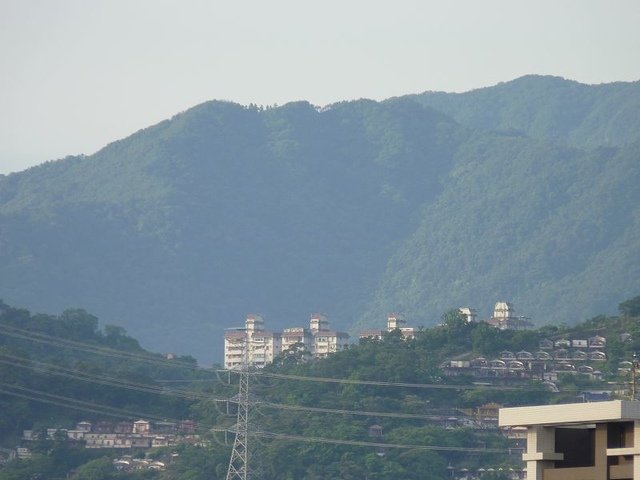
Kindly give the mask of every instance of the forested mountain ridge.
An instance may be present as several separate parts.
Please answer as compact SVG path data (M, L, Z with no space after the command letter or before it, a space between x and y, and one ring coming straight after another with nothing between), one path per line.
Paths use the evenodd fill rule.
M248 312L264 313L269 330L305 324L311 311L325 311L336 328L381 324L388 310L406 311L412 324L432 325L447 308L468 303L486 314L495 300L509 300L538 323L579 321L597 312L613 310L617 300L637 291L638 266L638 143L633 143L633 83L592 87L556 79L528 77L484 90L489 106L510 83L538 85L518 93L535 122L519 123L503 111L500 122L483 122L486 132L443 103L423 106L430 95L404 97L381 102L366 100L340 103L319 109L303 101L276 108L246 107L226 102L208 102L110 145L92 156L68 158L0 178L0 296L13 304L36 310L58 311L77 306L92 310L108 323L119 323L154 350L176 351L219 362L223 328L240 325ZM631 117L628 131L605 149L572 140L587 120L559 128L569 107L549 108L526 92L546 92L542 97L572 102L565 89L605 91L607 99L574 105L601 132L617 124L611 118ZM599 105L617 105L615 98L629 99L629 108L616 115Z
M413 207L436 197L456 143L447 136L458 130L451 119L406 100L383 105L369 100L337 105L322 114L305 102L267 110L211 101L103 149L94 156L50 163L1 179L2 267L10 281L1 286L5 297L18 304L60 310L70 305L88 305L108 321L118 321L150 345L212 358L211 351L221 348L222 327L240 324L249 311L265 312L272 328L305 323L309 312L327 309L336 323L345 324L364 308L365 293L374 286L396 241L411 232L419 217Z
M458 94L439 92L427 92L412 97L422 104L427 105L449 115L465 126L491 131L501 131L524 135L541 140L588 149L604 146L622 146L639 140L640 124L640 82L620 82L597 85L587 85L551 76L528 75L509 82L501 83L495 86Z
M446 190L437 201L425 208L421 225L392 258L366 323L390 308L398 308L419 324L428 322L422 313L461 304L463 298L469 305L484 308L484 318L489 318L489 299L517 299L517 314L532 315L539 324L575 323L587 317L590 311L611 310L608 299L618 290L630 295L640 273L640 245L633 239L640 231L639 144L613 150L601 150L587 154L575 150L555 148L509 152L509 138L501 147L488 146L484 139L473 146L471 155L462 168L454 172Z

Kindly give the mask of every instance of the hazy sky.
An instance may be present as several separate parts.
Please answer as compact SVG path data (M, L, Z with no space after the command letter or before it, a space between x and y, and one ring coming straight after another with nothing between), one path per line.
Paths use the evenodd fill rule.
M376 99L428 90L464 91L505 81L530 73L557 75L587 83L640 80L640 1L548 0L470 0L460 1L398 0L392 1L218 0L0 0L0 173L7 173L71 154L90 154L107 144L206 100L219 99L267 105L303 99L317 105L364 97Z

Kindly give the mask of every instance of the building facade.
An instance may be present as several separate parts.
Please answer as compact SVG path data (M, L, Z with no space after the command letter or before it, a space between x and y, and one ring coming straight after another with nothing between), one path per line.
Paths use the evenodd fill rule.
M397 329L400 331L405 339L410 339L415 337L415 328L407 326L405 318L402 314L393 313L389 313L387 319L387 326L386 330L376 329L371 329L360 331L359 338L363 339L367 338L380 340L385 333L391 332Z
M529 318L522 316L516 316L514 308L512 304L508 302L497 302L494 307L494 312L492 317L486 322L489 324L499 329L504 330L512 329L515 330L524 330L531 327L532 325Z
M499 426L504 427L525 427L527 432L527 449L522 458L526 464L527 480L640 480L640 402L616 400L603 402L508 408L501 409L499 413Z
M251 314L246 317L244 330L232 330L225 333L224 344L224 365L226 369L237 369L241 368L245 361L250 365L260 368L272 362L275 357L280 354L282 347L282 343L281 334L264 330L264 319L259 315Z
M327 317L322 314L314 314L310 316L309 327L296 327L286 328L281 332L272 332L264 330L264 321L260 315L250 315L246 317L244 330L232 330L225 333L224 346L224 365L226 369L238 369L243 367L245 360L249 366L260 368L273 362L278 355L287 350L299 349L307 353L311 358L322 358L349 347L349 337L348 333L331 330Z

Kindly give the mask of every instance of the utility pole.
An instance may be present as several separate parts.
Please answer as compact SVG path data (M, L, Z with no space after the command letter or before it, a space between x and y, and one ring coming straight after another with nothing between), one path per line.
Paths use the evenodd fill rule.
M239 375L239 390L237 398L237 422L234 427L235 433L235 438L232 452L230 458L226 480L246 480L254 478L253 472L251 469L251 458L249 441L250 431L249 420L250 406L249 383L249 349L250 345L249 332L245 329L245 337L243 359Z
M637 381L636 380L638 360L637 359L637 355L634 351L632 359L632 370L631 368L632 374L632 400L635 401L637 397L636 386Z

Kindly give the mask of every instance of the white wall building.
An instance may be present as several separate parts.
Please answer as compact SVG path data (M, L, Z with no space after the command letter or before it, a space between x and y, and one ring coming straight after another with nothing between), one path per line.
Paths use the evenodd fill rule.
M267 364L272 363L274 358L279 355L282 349L282 341L279 333L269 332L264 329L264 319L259 315L251 314L246 317L244 330L232 330L225 333L224 344L224 366L228 369L236 369L241 368L245 361L245 354L248 365L254 366L260 368Z
M495 304L493 316L486 322L499 329L504 330L510 329L519 330L524 330L532 326L531 323L527 317L520 316L516 316L514 308L511 303L502 301Z
M473 323L477 322L477 310L469 307L462 307L457 310L461 313L460 314L466 318L467 323Z
M264 321L260 315L251 315L247 316L244 330L232 330L225 333L224 344L224 365L226 369L237 369L241 368L245 360L245 345L249 345L246 357L248 365L260 368L271 363L282 352L292 348L298 347L308 352L310 356L320 358L325 357L330 354L347 348L349 341L348 333L330 330L329 321L324 314L312 314L309 323L309 328L301 327L293 327L284 329L282 333L264 330Z
M404 338L409 339L414 338L415 332L415 327L407 327L405 318L402 314L390 313L387 320L387 328L388 332L398 329L401 331Z
M319 314L313 314L310 319L310 330L313 336L313 347L311 352L314 358L323 358L333 353L346 349L349 342L349 335L344 332L333 331L329 329L329 322L325 315Z

